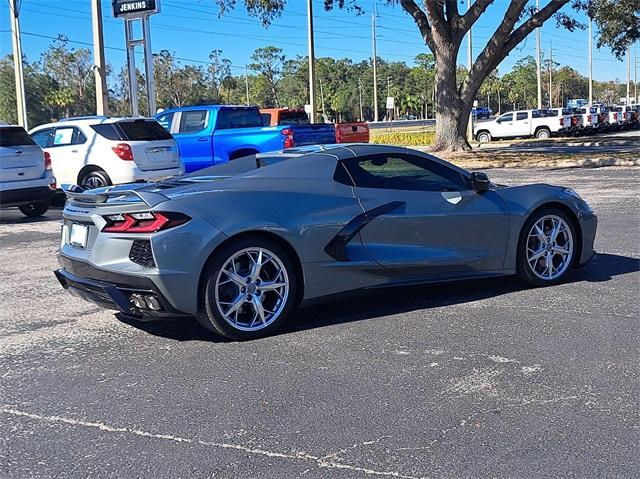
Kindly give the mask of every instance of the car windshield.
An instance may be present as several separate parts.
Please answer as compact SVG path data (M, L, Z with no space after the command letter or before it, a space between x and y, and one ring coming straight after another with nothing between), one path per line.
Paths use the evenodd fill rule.
M29 145L35 145L34 141L22 127L2 127L0 130L0 147L24 146Z

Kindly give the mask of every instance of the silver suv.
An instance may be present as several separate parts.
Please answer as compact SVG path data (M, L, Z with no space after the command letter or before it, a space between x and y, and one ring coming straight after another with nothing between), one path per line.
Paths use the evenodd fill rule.
M4 124L0 124L0 208L18 207L23 214L29 217L42 216L48 210L52 194L56 187L56 183L51 168L51 162L49 156L36 144L22 127Z

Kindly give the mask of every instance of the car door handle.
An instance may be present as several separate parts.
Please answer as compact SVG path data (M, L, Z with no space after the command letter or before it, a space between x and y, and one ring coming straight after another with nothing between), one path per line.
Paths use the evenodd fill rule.
M71 150L72 153L78 153L79 150Z
M209 139L205 137L201 137L196 141L203 142L204 142L208 140Z
M18 155L22 154L22 151L18 150L17 151L16 149L15 154Z

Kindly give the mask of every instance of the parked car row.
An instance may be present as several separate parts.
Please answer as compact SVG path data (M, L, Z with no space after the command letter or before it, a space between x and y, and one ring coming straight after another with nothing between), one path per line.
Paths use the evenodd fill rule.
M3 125L1 133L2 157L1 206L19 206L24 213L32 216L45 213L57 184L77 184L87 189L126 183L157 181L257 153L317 144L369 142L369 131L367 123L311 124L304 110L282 108L262 110L247 106L205 105L164 110L153 118L133 117L115 118L92 116L65 119L36 127L29 134L20 127ZM33 186L26 180L38 180L47 187L41 190L30 190Z
M478 142L484 143L495 139L525 137L534 137L540 139L545 139L555 136L590 134L598 132L615 131L639 127L640 105L635 105L608 107L601 105L595 105L576 108L554 108L542 110L523 110L507 112L501 115L494 120L480 123L474 126L474 136Z

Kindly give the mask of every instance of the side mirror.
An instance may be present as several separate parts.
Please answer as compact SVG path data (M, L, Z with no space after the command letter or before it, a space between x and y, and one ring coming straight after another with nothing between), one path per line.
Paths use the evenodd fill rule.
M471 172L471 186L473 190L477 192L481 192L489 190L491 182L486 174L482 172Z

